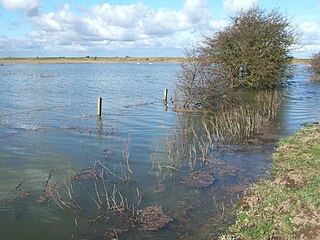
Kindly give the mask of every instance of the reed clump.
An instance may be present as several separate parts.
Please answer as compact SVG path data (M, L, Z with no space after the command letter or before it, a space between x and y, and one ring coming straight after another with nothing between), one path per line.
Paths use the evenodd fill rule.
M280 93L276 91L263 91L258 93L251 103L247 103L238 105L234 105L232 108L224 109L220 111L216 112L211 121L211 128L215 137L221 142L226 141L237 141L250 138L258 134L261 129L266 126L266 124L270 122L276 118L279 112L282 100L282 97Z
M265 90L263 91L255 92L254 95L246 95L247 99L243 98L241 102L234 104L230 107L211 112L206 112L194 114L193 112L178 112L176 123L172 131L164 127L164 147L163 152L160 148L154 155L153 170L157 171L158 185L161 185L170 179L178 178L178 181L188 187L197 188L209 187L213 184L215 179L230 176L234 177L243 172L243 169L231 165L223 160L223 156L234 151L235 144L240 146L237 148L244 148L257 140L259 144L270 143L265 132L276 132L277 128L275 123L280 111L282 99L281 92Z

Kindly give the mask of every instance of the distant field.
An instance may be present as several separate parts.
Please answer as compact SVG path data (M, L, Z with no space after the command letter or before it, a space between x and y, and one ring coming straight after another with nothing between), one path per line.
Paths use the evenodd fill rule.
M309 64L311 60L312 59L302 59L294 58L292 61L293 64Z
M179 62L183 61L184 58L179 58L157 57L147 57L143 58L127 57L84 57L74 57L76 58L70 57L48 57L46 58L0 58L0 63L124 63L129 62L127 63L133 62L131 63L148 62Z
M60 64L67 63L129 63L152 62L170 62L175 63L182 62L186 59L182 57L170 58L172 57L147 57L143 58L129 57L48 57L44 58L0 58L0 63L62 63ZM293 64L309 64L310 59L295 59L291 60Z

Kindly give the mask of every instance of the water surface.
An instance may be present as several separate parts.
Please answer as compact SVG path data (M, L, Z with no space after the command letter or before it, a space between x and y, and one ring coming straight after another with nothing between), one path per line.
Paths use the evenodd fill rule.
M0 67L0 221L0 239L101 239L115 237L122 239L205 239L217 237L234 219L231 209L248 185L263 176L269 168L270 158L278 138L291 134L307 122L318 121L320 113L319 96L320 84L309 82L309 76L304 65L295 65L295 75L280 92L282 101L274 117L263 126L263 132L244 139L239 135L225 136L228 132L228 126L219 126L226 140L222 141L215 132L213 121L220 117L213 113L186 113L173 111L175 104L170 101L166 107L162 101L164 88L169 88L169 99L174 99L174 88L179 65L171 63L130 64L7 64ZM135 214L148 206L162 206L163 212L173 220L159 231L144 231ZM81 208L66 208L57 197L40 204L39 199L49 183L57 183L60 187L52 190L54 194L59 194L64 202L76 202ZM187 185L192 172L209 172L214 179L213 184L200 188ZM84 170L95 169L106 174L100 178L81 179L81 186L73 177ZM109 196L120 206L123 197L125 204L123 212L107 207L105 190L100 179L104 179ZM101 118L96 117L97 96L103 97L103 112ZM68 198L69 192L72 186L72 197ZM127 166L126 155L130 161ZM209 132L204 131L206 125Z

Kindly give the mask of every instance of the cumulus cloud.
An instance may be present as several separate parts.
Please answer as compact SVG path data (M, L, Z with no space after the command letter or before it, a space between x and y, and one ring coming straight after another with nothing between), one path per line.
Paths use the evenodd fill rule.
M180 10L166 8L154 9L142 2L128 5L114 5L107 3L92 6L86 9L81 8L81 13L72 10L69 4L65 4L51 12L42 12L40 0L0 0L0 4L8 11L20 11L24 20L32 29L24 37L16 38L0 35L0 47L2 55L8 51L25 52L45 52L49 55L78 53L90 54L94 52L104 54L121 50L129 51L133 49L138 49L138 54L144 52L149 53L153 50L160 52L164 51L183 54L184 48L199 41L205 35L225 28L228 24L227 20L216 19L209 11L208 0L185 0ZM302 22L299 26L301 34L300 47L295 52L302 53L311 53L320 48L320 22ZM223 0L224 10L230 12L244 10L258 4L258 0ZM78 6L72 6L79 11ZM10 23L6 27L10 29ZM20 27L15 25L17 30Z
M203 35L203 31L213 30L222 28L226 23L222 21L214 21L208 10L208 5L207 0L186 0L180 10L176 10L165 8L161 8L157 10L153 9L142 3L127 5L112 5L108 3L100 5L95 5L82 12L82 15L78 15L70 10L70 6L66 3L54 12L42 13L26 16L26 20L33 25L33 31L27 34L24 42L32 42L34 47L38 47L46 51L88 51L100 49L125 48L141 47L148 48L159 48L163 47L167 48L182 49L190 40L195 41ZM39 3L35 0L22 1L13 0L14 4L9 0L0 0L2 4L7 3L6 8L12 10L17 9L27 11L35 7L39 9Z
M258 1L259 0L223 0L223 3L225 10L235 12L243 10L246 10L255 5L257 5Z
M209 19L210 17L208 10L208 3L207 1L199 0L186 0L184 4L184 6L182 12L185 16L187 20L191 23L196 23L200 22L204 20L205 21Z
M38 12L40 4L39 0L0 0L0 4L3 5L4 8L8 10L21 10L25 12L28 16L33 16L38 14Z
M301 56L304 57L309 57L314 53L320 51L320 23L307 21L304 21L299 24L298 28L301 35L301 39L300 39L298 48L296 51L304 55Z
M129 41L148 38L166 36L174 33L178 31L182 31L197 27L201 23L205 22L209 19L209 15L207 11L207 1L201 0L192 1L188 0L184 4L183 9L179 11L163 8L156 11L153 9L146 6L142 3L119 6L120 5L113 6L107 3L102 5L96 5L90 9L90 16L83 19L83 33L92 34L95 36L112 40L118 39L122 41L127 40Z
M301 22L299 26L300 31L305 35L314 35L318 37L319 40L320 28L320 24L315 22L311 22L303 21L305 22Z

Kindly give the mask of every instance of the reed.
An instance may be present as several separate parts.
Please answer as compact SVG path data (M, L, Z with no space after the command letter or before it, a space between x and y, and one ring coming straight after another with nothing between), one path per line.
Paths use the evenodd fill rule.
M120 164L126 164L121 173L118 168L110 169L107 161L97 160L91 161L92 165L85 169L76 173L72 172L63 179L62 183L53 182L53 172L50 172L46 180L43 188L42 195L46 195L40 197L42 204L52 200L57 206L57 207L74 215L75 223L75 232L74 236L82 237L78 220L92 224L105 225L109 228L115 229L119 224L119 220L124 225L131 226L136 216L143 197L137 187L137 194L131 192L127 187L128 181L132 176L133 172L130 167L129 159L130 145L130 135L123 145L123 159L118 160ZM86 149L84 144L80 145L88 159L90 159L90 154ZM102 230L92 226L95 235Z
M128 137L128 138L124 143L123 148L123 152L124 160L126 164L128 175L133 173L130 167L129 161L130 149L130 133Z
M248 139L258 134L261 129L269 122L276 118L280 108L281 102L281 96L279 92L275 91L272 92L268 91L264 91L257 94L252 104L242 104L239 106L235 106L230 109L225 109L216 113L214 117L211 120L211 126L212 132L216 139L220 142L237 142Z
M177 113L177 119L174 128L170 129L163 124L164 131L163 140L164 151L157 150L152 157L154 162L153 167L158 169L157 176L159 182L175 177L176 173L186 169L190 172L194 172L206 166L207 163L213 161L215 155L220 156L226 152L229 144L248 144L249 140L259 137L259 133L266 127L269 129L273 124L279 113L282 97L280 93L276 91L261 91L254 96L250 101L242 101L241 103L235 104L231 107L210 113L206 112L197 115L189 112Z

